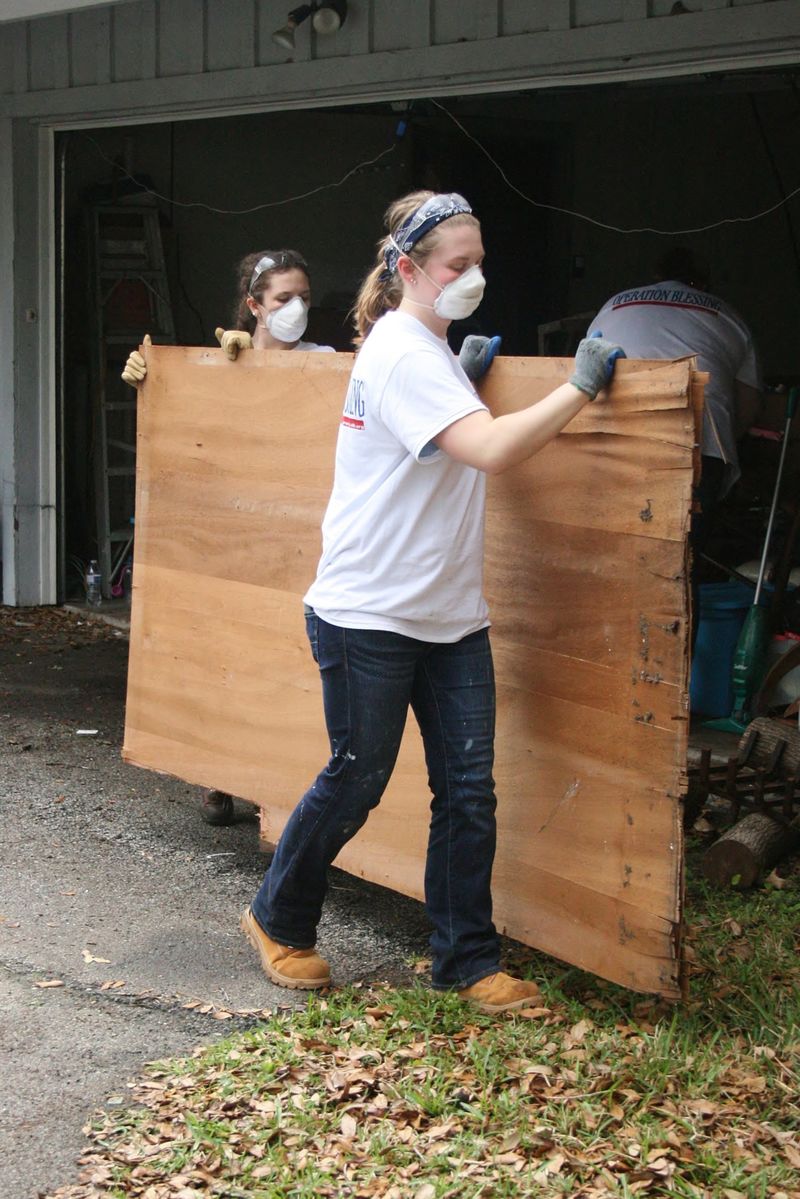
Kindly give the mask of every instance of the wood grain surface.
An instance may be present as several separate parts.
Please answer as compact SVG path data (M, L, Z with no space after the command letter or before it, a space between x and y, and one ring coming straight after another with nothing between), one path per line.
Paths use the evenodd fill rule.
M610 394L587 406L562 435L531 461L489 481L485 578L498 683L497 781L499 836L494 885L496 923L512 937L628 987L678 997L683 854L679 801L685 785L688 715L686 546L703 379L690 359L677 362L620 362ZM288 814L328 757L318 676L306 642L301 599L315 572L320 549L320 524L331 486L335 438L353 356L247 351L233 364L218 350L151 346L139 406L136 534L125 759L259 803L266 837L276 840ZM421 898L429 798L420 740L411 715L398 765L382 804L336 862L343 869ZM481 393L495 415L534 403L569 376L571 360L521 358L496 360Z

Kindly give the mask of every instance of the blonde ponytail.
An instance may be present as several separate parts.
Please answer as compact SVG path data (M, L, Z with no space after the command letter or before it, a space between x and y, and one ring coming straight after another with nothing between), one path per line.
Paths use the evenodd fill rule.
M403 296L402 280L395 271L389 279L381 278L386 270L384 252L395 232L409 215L436 193L426 190L421 190L402 197L391 204L384 215L384 225L388 232L377 244L376 262L362 283L351 313L356 332L353 342L356 348L360 348L374 324L386 312L397 308ZM411 257L416 257L412 250Z
M353 343L359 349L373 326L384 313L397 308L402 298L402 282L395 273L388 281L381 278L385 271L382 247L379 254L380 260L364 279L351 313L356 332Z
M389 232L378 242L376 263L363 281L351 313L356 330L353 342L357 349L361 347L373 326L386 312L397 308L403 298L403 282L397 271L387 272L384 253L400 227L412 213L438 193L421 189L390 204L384 218L384 224ZM424 264L441 236L440 226L436 225L416 242L405 254L420 266ZM448 217L448 223L468 223L480 227L477 219L468 212L461 212Z

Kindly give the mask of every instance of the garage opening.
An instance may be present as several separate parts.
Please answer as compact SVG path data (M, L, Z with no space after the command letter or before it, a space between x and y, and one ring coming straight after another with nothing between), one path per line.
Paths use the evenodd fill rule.
M795 73L780 71L575 89L369 104L78 130L58 134L64 237L60 465L62 480L60 599L83 602L87 564L95 558L105 567L105 603L126 607L125 580L135 528L133 470L135 459L135 392L118 378L128 354L148 331L157 340L213 346L215 327L233 328L237 262L250 251L291 247L300 250L310 264L313 294L308 337L341 350L351 349L350 305L371 260L387 203L414 187L462 191L483 222L488 288L477 316L452 327L454 349L467 332L501 333L507 355L569 354L598 308L616 291L652 282L657 258L677 243L698 252L710 266L709 288L738 310L754 334L766 387L758 410L748 413L740 444L742 478L719 509L700 577L706 584L731 584L731 569L751 573L760 551L773 486L789 388L800 379L795 317L800 299L800 253L797 230L800 100ZM147 209L163 256L163 275L156 278L125 267L125 222ZM774 555L793 566L798 457L792 441L774 535ZM102 209L118 214L107 240L120 242L121 276L96 285L97 235L91 214ZM99 403L107 405L107 428L100 438Z

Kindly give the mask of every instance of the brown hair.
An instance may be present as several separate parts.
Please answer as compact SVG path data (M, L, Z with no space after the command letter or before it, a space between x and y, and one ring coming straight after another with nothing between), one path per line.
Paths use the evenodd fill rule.
M663 254L656 265L657 277L658 281L676 280L690 287L706 290L708 285L708 268L701 258L688 247L678 246L672 248Z
M428 190L419 190L394 201L387 210L384 217L384 225L388 232L377 244L376 262L362 283L351 312L356 334L353 340L356 347L360 348L373 326L384 313L397 308L402 300L403 291L401 278L396 269L388 279L382 279L385 269L384 251L393 236L406 218L436 193ZM411 248L406 255L419 265L423 265L435 247L441 235L441 225L437 225ZM478 226L477 218L466 212L447 219L447 224L462 224L471 223Z
M296 251L288 249L274 251L268 250L256 252L246 255L237 265L237 300L233 318L236 329L253 333L256 326L256 319L246 303L249 296L259 302L272 276L294 269L300 270L309 278L309 270L305 259ZM253 272L260 260L265 257L272 259L275 265L261 271L250 287Z

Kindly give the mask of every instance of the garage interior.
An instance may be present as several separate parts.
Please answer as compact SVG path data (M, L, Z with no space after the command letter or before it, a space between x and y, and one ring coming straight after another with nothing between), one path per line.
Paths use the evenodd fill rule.
M740 445L743 476L721 506L713 537L701 574L705 583L741 587L727 571L758 560L766 529L785 421L787 391L800 381L800 356L794 321L800 309L800 266L795 189L800 188L800 97L795 74L782 70L575 88L355 105L74 130L57 134L57 227L61 233L59 293L63 297L59 363L61 510L60 597L63 603L83 600L86 565L98 555L95 417L101 320L117 319L122 335L104 344L106 401L118 402L117 429L107 435L109 467L118 467L109 521L120 533L110 582L119 593L129 550L133 501L134 392L118 379L127 354L148 331L159 341L152 315L156 288L108 288L97 304L91 209L150 205L156 211L174 339L179 344L213 346L215 326L232 327L237 261L252 250L297 247L310 263L313 299L308 338L351 350L348 310L372 257L387 203L415 187L461 191L482 220L488 287L477 316L453 326L454 349L466 333L502 334L504 355L571 354L584 324L613 292L653 281L656 260L672 244L686 245L710 264L710 289L739 311L753 332L765 382L763 401ZM791 437L773 537L773 557L794 566L800 555L794 544L800 464L795 437ZM784 631L800 633L800 612L788 600L779 618ZM540 327L572 317L561 332L540 340Z

